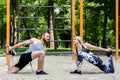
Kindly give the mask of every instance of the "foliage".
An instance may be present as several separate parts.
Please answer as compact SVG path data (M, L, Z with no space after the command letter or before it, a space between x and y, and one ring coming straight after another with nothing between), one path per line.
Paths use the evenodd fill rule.
M0 4L0 47L4 47L5 45L5 36L6 32L5 34L6 26L6 11L5 13L6 9L6 2L4 0L0 0L1 1Z

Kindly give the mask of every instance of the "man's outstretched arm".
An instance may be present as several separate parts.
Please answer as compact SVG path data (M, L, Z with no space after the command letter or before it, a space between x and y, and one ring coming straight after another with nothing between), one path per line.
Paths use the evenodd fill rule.
M37 39L35 38L31 38L31 39L23 41L24 42L20 42L16 44L15 45L10 47L9 50L10 51L11 51L15 49L25 45L31 44Z

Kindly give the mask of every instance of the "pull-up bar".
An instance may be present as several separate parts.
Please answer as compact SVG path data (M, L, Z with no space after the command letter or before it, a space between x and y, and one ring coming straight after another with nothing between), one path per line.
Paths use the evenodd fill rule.
M115 15L116 13L115 18L116 22L115 20L116 32L116 59L118 59L119 53L118 49L119 49L118 43L119 45L118 41L119 43L118 39L119 41L118 35L119 37L119 29L118 31L119 27L119 11L118 13L119 9L119 4L118 0L116 0L115 5Z
M72 0L72 53L74 51L73 38L75 34L75 0ZM72 59L75 59L74 53L72 56Z
M7 5L6 9L7 7L6 12L6 45L7 47L10 43L10 0L6 0L6 7ZM8 66L9 63L9 58L10 60L9 56L10 57L7 53L8 53L8 48L6 48L6 63Z
M80 28L79 33L80 31L80 35L83 39L83 0L79 0L80 6ZM73 37L75 34L75 0L72 0L72 38L74 38ZM72 51L74 51L74 45L72 45ZM75 57L73 53L72 57L74 60ZM72 43L73 43L73 39L72 39Z
M80 35L83 39L83 0L79 0L80 6Z

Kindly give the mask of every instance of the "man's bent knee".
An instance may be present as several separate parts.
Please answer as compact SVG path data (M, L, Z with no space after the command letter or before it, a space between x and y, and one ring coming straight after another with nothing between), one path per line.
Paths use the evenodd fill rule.
M44 58L45 54L45 51L41 51L40 55L37 57L39 57L43 56Z
M32 59L34 59L41 56L45 56L45 51L35 51L33 52L32 53Z

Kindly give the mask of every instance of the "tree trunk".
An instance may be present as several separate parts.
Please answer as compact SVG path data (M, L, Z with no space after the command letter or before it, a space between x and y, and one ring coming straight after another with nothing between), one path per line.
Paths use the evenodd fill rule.
M107 46L106 36L107 28L107 13L105 9L104 14L104 19L103 32L103 47L106 48Z
M13 4L13 45L16 44L17 40L17 33L16 30L17 32L16 23L16 3L17 5L16 1L17 0L15 0Z
M11 11L13 12L10 12L14 15L13 16L11 20L11 34L10 37L11 35L10 42L11 46L12 45L16 44L17 40L17 34L16 30L17 32L16 27L16 4L17 4L16 0L14 1L12 1L11 4Z
M53 19L53 7L49 7L48 10L48 27L50 30L49 29L50 36L50 40L52 40L52 42L50 42L50 48L53 48L54 50L55 46L55 43L53 42L54 38L54 32L53 28L54 30ZM53 0L49 0L48 3L49 6L53 6Z

